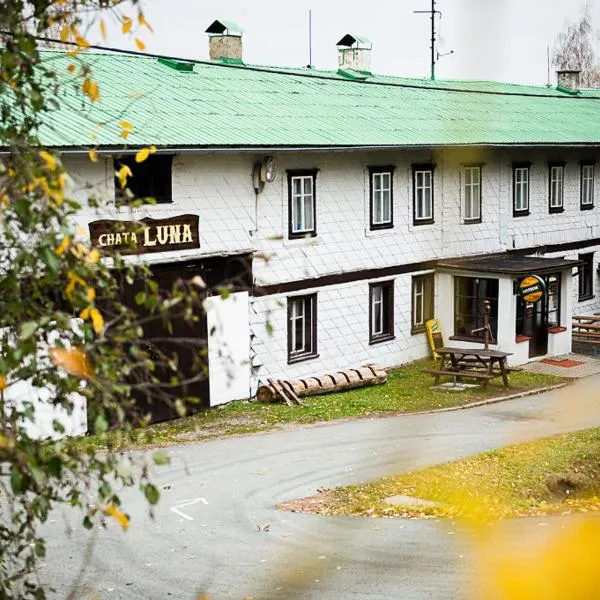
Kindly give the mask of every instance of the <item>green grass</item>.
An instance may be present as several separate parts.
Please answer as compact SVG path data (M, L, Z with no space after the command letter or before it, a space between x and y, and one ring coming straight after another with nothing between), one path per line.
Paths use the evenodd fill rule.
M327 514L348 514L368 516L437 517L466 517L490 519L547 514L567 514L574 511L600 510L600 427L514 445L400 476L388 477L368 485L352 486L327 491L320 500L298 501L299 505L287 507ZM393 506L385 502L385 498L397 495L406 495L439 503L436 507Z
M264 404L253 402L234 402L224 406L203 411L193 416L129 432L112 432L101 437L91 436L77 442L86 447L106 447L110 449L122 449L202 440L207 438L250 433L289 426L293 424L305 424L340 419L376 416L431 410L459 406L485 399L539 388L563 382L561 378L545 375L521 372L510 374L511 388L507 392L499 379L492 380L486 389L479 387L460 392L432 390L433 377L421 371L433 365L431 360L413 362L390 372L387 383L344 392L304 398L304 407L290 407L284 404Z

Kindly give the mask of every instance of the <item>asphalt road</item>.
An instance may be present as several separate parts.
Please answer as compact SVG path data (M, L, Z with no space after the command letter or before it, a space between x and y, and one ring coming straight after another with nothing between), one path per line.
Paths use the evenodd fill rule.
M441 462L523 440L600 424L600 377L594 377L558 391L492 405L461 411L342 422L170 448L171 465L155 468L154 480L163 489L161 501L152 520L140 492L134 489L123 494L125 508L133 518L130 529L124 533L112 521L107 529L89 533L78 526L76 513L55 512L45 531L49 539L49 553L38 575L57 590L49 597L97 599L195 599L204 592L216 600L227 598L282 599L448 599L465 597L472 570L468 538L454 533L452 524L430 521L350 518L336 518L280 512L273 508L277 503L314 494L317 489L364 481ZM67 535L67 524L74 525L74 533Z

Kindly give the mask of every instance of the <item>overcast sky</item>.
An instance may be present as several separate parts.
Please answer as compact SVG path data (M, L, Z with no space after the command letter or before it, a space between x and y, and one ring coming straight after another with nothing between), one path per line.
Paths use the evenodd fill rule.
M312 8L313 26L313 66L324 69L336 69L336 43L346 32L366 36L373 41L372 69L375 73L420 77L429 75L429 55L430 21L427 15L413 14L413 10L428 10L432 3L428 0L242 0L142 0L146 15L154 29L154 34L143 33L148 52L198 59L208 59L208 42L204 31L214 19L235 20L244 30L244 59L247 63L286 66L305 66L308 62L308 10ZM437 68L438 78L487 79L519 83L545 84L547 79L546 47L553 45L556 34L564 28L566 19L576 20L586 0L437 0L437 8L443 12L439 27L439 52L455 51L453 55L441 58ZM121 33L111 27L110 45L133 48L133 44L125 42ZM600 0L590 1L596 27L600 27Z

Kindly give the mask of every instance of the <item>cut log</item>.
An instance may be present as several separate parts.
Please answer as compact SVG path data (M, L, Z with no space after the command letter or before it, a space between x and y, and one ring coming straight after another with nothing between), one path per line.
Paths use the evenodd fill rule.
M354 369L350 369L317 377L312 377L281 381L267 380L267 384L260 385L257 391L257 400L261 402L277 402L280 398L290 404L290 400L295 401L294 396L298 398L314 395L319 395L323 394L385 383L387 379L387 372L376 366L370 365Z

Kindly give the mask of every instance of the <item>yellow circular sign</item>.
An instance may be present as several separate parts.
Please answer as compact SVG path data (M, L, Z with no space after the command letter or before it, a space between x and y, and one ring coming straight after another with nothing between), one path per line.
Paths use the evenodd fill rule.
M543 280L537 276L528 276L519 282L519 294L524 301L530 303L538 302L543 297L545 286Z

